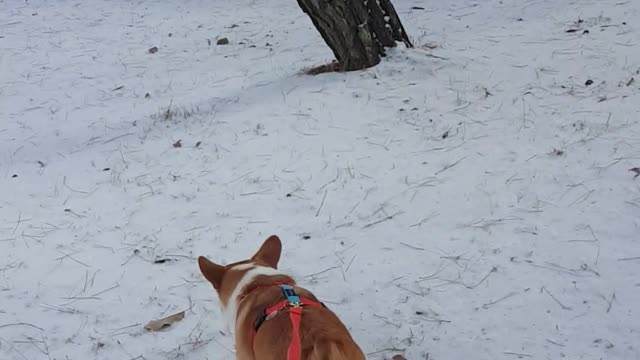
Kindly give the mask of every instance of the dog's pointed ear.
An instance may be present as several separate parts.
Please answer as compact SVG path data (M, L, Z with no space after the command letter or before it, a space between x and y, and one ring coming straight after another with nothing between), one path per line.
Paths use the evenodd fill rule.
M207 259L206 257L200 256L198 260L199 267L202 273L207 280L212 283L212 284L215 289L219 289L221 285L223 277L226 271L225 267L214 263Z
M272 235L265 241L257 252L252 258L253 261L257 260L265 263L271 267L277 270L278 263L281 255L282 245L280 240L277 235Z

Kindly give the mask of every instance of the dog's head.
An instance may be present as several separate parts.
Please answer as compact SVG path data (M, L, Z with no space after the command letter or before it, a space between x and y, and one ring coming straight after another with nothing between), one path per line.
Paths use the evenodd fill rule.
M276 271L281 254L282 245L280 240L277 236L273 235L266 239L257 252L249 259L232 263L227 265L220 265L213 262L202 256L198 258L199 268L206 279L211 283L218 294L223 308L228 307L230 301L234 301L233 296L234 292L241 291L247 281L251 278L250 274L263 275L275 275L280 274Z

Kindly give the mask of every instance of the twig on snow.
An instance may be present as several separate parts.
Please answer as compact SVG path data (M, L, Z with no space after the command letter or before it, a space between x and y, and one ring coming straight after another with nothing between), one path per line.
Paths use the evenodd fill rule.
M393 326L398 329L402 326L399 324L393 323L393 322L388 319L388 318L377 314L373 314L373 316L380 319L386 323Z
M73 188L66 184L67 180L66 176L64 176L63 179L63 185L68 189L73 192L84 194L88 194L91 192L80 190L78 190Z
M417 223L411 225L408 227L419 227L423 225L423 224L437 216L439 214L435 211L434 211L426 217L422 219Z
M381 353L394 351L392 352L403 352L406 350L403 348L389 347L391 348L387 348L379 350L365 354L367 356L375 355Z
M620 258L616 260L620 261L625 261L640 260L640 256L636 256L638 257L634 257Z
M542 287L542 290L546 292L554 301L560 305L563 310L572 310L572 308L564 305L551 293L544 287Z
M14 235L20 225L21 223L22 217L21 219L22 212L19 212L18 219L16 223L16 225L13 230L13 233Z
M402 211L399 211L395 213L387 216L382 219L375 221L364 226L361 228L367 228L378 224L392 219L396 216L405 212Z
M0 328L16 326L26 326L31 327L37 329L41 331L45 331L44 329L32 324L23 322L18 322L20 323L12 323L0 325Z
M533 357L532 355L523 353L507 352L502 352L507 355L512 355L516 356L520 358L525 357Z
M318 217L323 206L325 202L327 196L328 190L325 190L321 203L315 215L315 217Z
M322 274L340 267L341 266L334 266L329 268L328 268L324 270L305 276L305 278L312 278L317 276L318 275Z
M498 299L482 305L482 308L487 309L491 306L496 304L513 296L517 295L517 292L513 291L515 292L510 292L510 293Z
M616 296L615 291L612 295L611 299L608 302L608 306L606 312L607 313L609 313L612 307L613 302L616 300Z
M553 341L549 339L544 339L548 342L555 345L563 347L566 346L566 345Z
M442 281L444 281L447 283L462 285L468 289L473 289L480 285L482 283L492 274L498 270L497 267L493 267L482 279L475 284L471 285L465 284L465 283L461 281L449 280L442 279Z
M63 252L58 250L58 252L64 256L57 258L54 260L59 260L62 262L65 258L69 258L78 263L88 268L90 267L89 265L78 260L71 256L76 254L66 254ZM77 252L76 253L77 255Z
M461 158L453 163L446 166L440 170L435 173L435 175L438 175L443 172L455 166L461 162L467 157L465 156Z
M402 242L400 242L400 244L414 250L418 250L423 251L426 249L419 247L415 246Z

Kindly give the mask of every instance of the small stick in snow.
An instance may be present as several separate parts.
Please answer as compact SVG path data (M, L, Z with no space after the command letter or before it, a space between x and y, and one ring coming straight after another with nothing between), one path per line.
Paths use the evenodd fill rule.
M544 287L542 287L542 291L543 290L556 302L560 305L563 310L572 310L572 308L564 305L551 293Z
M373 316L382 320L386 323L395 327L399 329L401 326L400 324L396 324L391 321L386 317L377 314L373 314Z
M465 284L462 284L469 289L474 289L487 279L492 273L497 272L497 267L492 267L492 268L479 282L474 285L470 286Z
M585 193L577 198L567 206L572 206L578 203L581 203L587 200L595 191L596 190L590 190Z
M487 309L491 306L496 304L513 296L517 295L517 292L513 291L515 292L510 292L510 293L498 299L482 305L482 308Z
M339 266L335 266L328 268L324 270L305 276L305 278L312 278L316 276L332 270L341 267Z
M22 217L21 219L22 212L20 212L18 216L18 219L16 225L13 230L13 233L14 235L20 225L21 223Z
M419 277L417 281L416 280L417 283L434 279L439 279L439 277L436 277L446 268L446 264L445 266L439 266L439 268L433 273L431 275Z
M574 270L565 268L555 264L548 263L549 266L542 265L536 264L532 262L526 262L526 265L527 264L534 267L545 269L569 274L576 276L582 276Z
M519 357L517 358L529 357L533 357L532 355L528 354L521 353L509 352L503 352L504 354L509 355L513 355Z
M396 216L403 213L403 211L399 211L391 215L389 215L384 218L368 224L364 226L363 227L363 228L367 228L375 225L392 219Z
M348 272L355 259L357 255L354 255L344 271L345 273Z
M44 329L29 323L21 322L17 323L12 323L0 325L0 328L16 326L26 326L31 327L37 329L41 331L44 331Z
M76 297L64 297L61 299L66 300L71 300L65 303L61 304L60 305L60 306L64 306L69 305L78 301L85 300L99 300L102 298L92 296L82 297L74 296Z
M59 260L62 262L65 258L69 258L74 261L88 268L90 267L89 265L78 260L71 256L76 254L65 254L65 253L61 251L57 251L61 254L65 256L63 256L55 259L55 260ZM76 253L77 255L77 252Z
M72 342L72 340L76 338L78 335L84 328L88 322L88 316L85 316L85 318L83 322L82 322L80 326L73 335L66 340L67 343Z
M86 292L88 283L88 272L89 274L88 270L85 270L85 275L84 284L83 288L82 293Z
M608 307L606 311L606 313L609 313L612 307L613 302L617 299L616 298L615 291L612 295L612 296L609 302L608 303Z
M435 175L438 175L443 172L455 166L461 162L467 157L465 156L463 157L451 164L446 166L440 170L435 173Z
M170 101L169 105L165 113L165 120L169 120L171 115L171 108L173 100L173 97Z
M39 305L46 309L48 309L56 311L63 313L75 314L80 312L78 310L73 308L69 308L57 307L52 305L46 304Z
M67 179L65 175L63 178L63 185L68 189L73 192L85 194L89 194L91 192L79 190L74 189L67 185L66 180L67 182Z
M265 190L251 192L241 193L238 195L243 196L259 195L264 194L268 194L273 190L267 189Z
M430 322L434 322L439 324L446 323L451 323L451 321L450 320L436 319L420 319L423 321Z
M625 261L636 260L640 260L640 256L636 257L631 257L623 258L619 258L618 261Z
M365 354L367 356L369 356L385 352L393 351L394 352L403 352L406 350L404 349L396 348L394 347L390 347L392 348L387 348L379 350Z
M142 323L136 323L134 324L133 324L122 327L112 330L112 331L111 335L113 336L117 334L120 334L119 331L128 329L142 325Z
M566 346L566 345L553 341L549 339L544 339L548 342L555 345L563 347Z
M596 236L594 231L590 224L587 226L594 240L595 241L596 241L598 246L597 248L597 252L596 257L594 263L594 265L597 265L599 260L600 252L600 242L598 237Z
M422 226L422 225L438 215L439 214L435 211L434 211L426 217L422 219L417 223L411 225L408 227L418 227Z
M315 217L318 217L321 210L323 206L327 196L328 190L325 190L321 203L315 215Z
M402 242L400 242L400 244L414 250L418 250L422 251L426 250L424 248L418 247Z
M464 282L455 280L439 279L447 283L452 284L456 284L461 285L468 289L473 289L480 285L482 283L493 273L497 271L497 267L493 267L482 279L475 284L471 285L465 284Z
M406 291L412 294L417 296L424 297L426 294L422 292L413 291L413 290L407 288L400 285L396 285L398 288Z
M461 259L464 260L468 260L462 258L463 254L459 254L461 255L451 256L442 256L439 258L451 261L457 265L459 265L459 263L458 263Z
M338 169L336 176L334 179L328 182L318 189L321 190L322 190L329 185L335 182L339 179L340 175L340 170Z
M42 340L45 350L43 351L42 352L47 355L48 359L51 360L51 357L48 345L44 336L42 336Z

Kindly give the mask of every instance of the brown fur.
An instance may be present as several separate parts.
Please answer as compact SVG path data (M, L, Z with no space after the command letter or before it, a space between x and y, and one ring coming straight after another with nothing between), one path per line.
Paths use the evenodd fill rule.
M275 284L282 283L295 284L293 279L285 275L276 275L270 276L260 275L240 293L235 332L236 356L237 360L285 360L291 337L291 325L287 310L279 312L272 318L264 322L253 339L254 322L264 309L283 300L282 292ZM306 307L303 312L300 330L301 346L301 360L366 360L364 355L343 324L333 312L325 308ZM253 264L276 268L280 257L281 243L278 237L271 235L251 259L224 266L215 264L201 256L198 261L203 275L213 284L223 304L227 306L235 287L249 269L228 271L241 264ZM310 291L294 285L297 295L315 301L319 301Z

